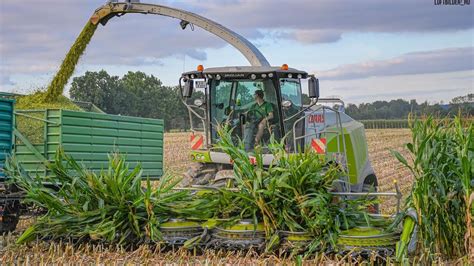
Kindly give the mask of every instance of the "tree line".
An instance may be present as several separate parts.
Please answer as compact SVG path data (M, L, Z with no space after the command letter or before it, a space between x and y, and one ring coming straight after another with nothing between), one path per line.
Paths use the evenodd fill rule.
M356 120L391 119L406 119L410 113L417 116L433 115L439 117L452 117L460 112L464 115L473 116L474 114L474 94L469 94L465 96L454 97L448 104L439 103L431 104L427 102L419 103L415 100L405 101L407 100L400 99L388 101L377 101L370 103L362 103L358 105L352 104L348 104L346 107L346 113Z
M165 124L165 130L176 129L186 129L190 127L189 123L188 112L181 99L178 87L172 87L164 86L158 78L152 75L148 75L142 72L129 72L122 77L114 76L109 75L106 71L102 70L98 72L87 72L82 76L73 79L70 91L70 96L73 100L80 101L91 102L105 112L111 114L117 114L121 115L163 119ZM191 101L200 96L200 93L195 93Z
M157 77L140 72L128 72L122 77L109 75L106 71L102 70L97 72L87 72L82 76L73 79L70 94L72 100L90 102L107 113L133 116L164 119L165 130L178 129L190 129L188 111L182 102L178 87L164 86ZM449 105L438 104L430 105L426 102L420 104L413 100L408 101L400 99L389 101L377 101L372 103L350 104L346 105L346 113L358 120L377 119L405 119L410 112L418 115L427 114L437 114L441 116L452 114L456 114L460 107L464 112L474 116L474 94L453 98ZM189 101L202 97L202 93L196 92ZM305 101L310 100L305 94Z

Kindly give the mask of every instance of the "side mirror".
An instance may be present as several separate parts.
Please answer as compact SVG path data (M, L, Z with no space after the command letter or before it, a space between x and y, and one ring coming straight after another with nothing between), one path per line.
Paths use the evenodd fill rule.
M182 92L182 97L186 98L190 98L192 95L194 88L194 81L191 79L189 79L185 81L184 87L181 92Z
M292 106L292 102L288 100L284 100L283 102L282 100L282 107L286 108L290 108Z
M313 77L311 77L308 81L308 88L309 98L319 98L320 96L319 85L319 81L317 78Z

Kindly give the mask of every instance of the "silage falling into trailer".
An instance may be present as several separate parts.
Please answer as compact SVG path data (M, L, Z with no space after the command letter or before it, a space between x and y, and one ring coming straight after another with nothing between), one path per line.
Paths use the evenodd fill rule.
M60 95L62 95L65 86L72 75L79 60L86 48L95 32L97 28L97 25L95 25L89 21L87 23L67 54L54 78L48 87L44 100L48 102L53 102L57 100Z

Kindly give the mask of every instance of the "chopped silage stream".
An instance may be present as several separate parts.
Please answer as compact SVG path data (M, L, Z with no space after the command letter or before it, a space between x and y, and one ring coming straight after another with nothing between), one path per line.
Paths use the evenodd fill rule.
M63 96L64 89L75 70L76 66L88 45L96 30L97 26L88 21L87 23L69 50L52 80L45 91L40 90L33 93L31 95L21 96L17 99L16 109L21 110L56 108L60 108L72 110L81 110L80 108L73 104L70 100Z
M76 66L80 58L83 54L85 50L96 30L97 26L88 21L80 34L70 49L62 63L58 71L49 86L45 95L45 101L51 102L55 102L62 94L65 86L70 78L74 72Z
M63 95L64 89L74 72L76 66L95 32L97 26L88 21L82 31L73 44L46 90L38 90L29 95L16 96L15 110L32 110L63 109L77 111L84 111L69 99ZM16 116L16 124L20 131L33 143L42 143L44 138L43 133L44 122L40 120L45 118L43 113L37 112L30 112L25 115L20 114ZM40 118L35 119L31 117Z

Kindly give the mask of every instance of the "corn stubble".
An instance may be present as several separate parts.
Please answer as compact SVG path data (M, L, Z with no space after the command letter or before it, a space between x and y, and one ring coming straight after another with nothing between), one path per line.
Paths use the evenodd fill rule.
M409 160L397 152L393 152L397 159L411 171L415 179L411 193L407 201L407 206L415 209L418 215L419 241L419 247L423 256L429 261L435 255L441 256L447 259L459 258L466 255L468 251L471 224L474 213L472 202L474 181L474 124L463 126L462 118L458 117L452 121L446 121L429 118L424 121L415 120L411 125L412 137L411 143L407 144L407 148L410 152Z

